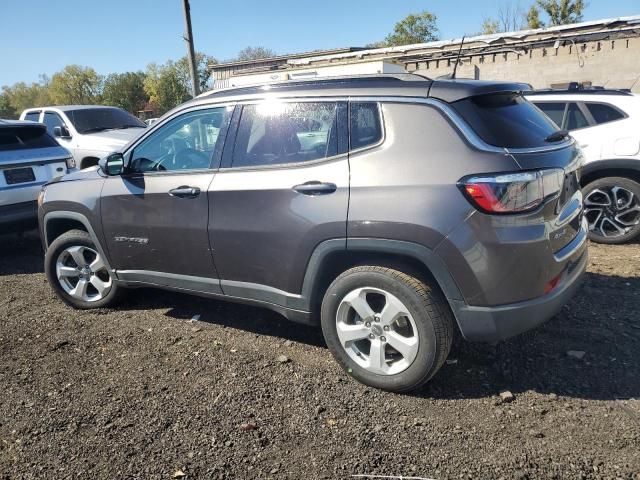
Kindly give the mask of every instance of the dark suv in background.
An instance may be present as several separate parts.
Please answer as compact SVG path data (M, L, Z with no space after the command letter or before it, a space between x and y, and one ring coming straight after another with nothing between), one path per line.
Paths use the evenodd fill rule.
M467 340L495 342L532 328L554 315L576 290L587 263L586 231L579 181L580 149L522 96L527 85L495 82L429 80L413 74L326 79L210 92L176 108L125 150L101 160L100 167L75 173L47 186L40 197L39 219L46 252L45 269L50 283L62 300L77 308L97 308L114 304L124 287L152 286L269 307L294 321L321 325L328 346L340 364L354 377L369 385L396 391L408 391L428 381L446 360L456 327Z

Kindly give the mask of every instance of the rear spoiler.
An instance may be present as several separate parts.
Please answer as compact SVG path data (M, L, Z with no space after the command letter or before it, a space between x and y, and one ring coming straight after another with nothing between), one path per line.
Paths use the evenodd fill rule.
M448 103L458 102L457 101L476 96L503 93L520 93L532 90L531 85L525 83L481 81L475 80L464 80L434 80L429 90L428 97L441 100Z

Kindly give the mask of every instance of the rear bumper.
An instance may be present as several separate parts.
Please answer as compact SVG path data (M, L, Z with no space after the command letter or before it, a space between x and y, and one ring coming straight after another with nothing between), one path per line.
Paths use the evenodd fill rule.
M566 249L558 260L566 261L567 265L559 284L550 293L534 299L511 304L491 307L468 306L464 301L454 300L450 302L464 338L469 341L494 343L514 336L534 328L552 318L573 296L578 291L588 263L587 234L584 226L579 235Z
M15 229L33 228L37 223L37 201L30 201L0 206L0 232L6 232Z

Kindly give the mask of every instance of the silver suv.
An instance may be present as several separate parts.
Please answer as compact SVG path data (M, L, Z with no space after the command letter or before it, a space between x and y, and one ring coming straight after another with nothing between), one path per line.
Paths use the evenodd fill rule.
M82 169L97 165L99 159L115 150L121 150L130 142L144 132L146 124L127 112L119 108L93 105L70 105L68 106L58 106L34 108L28 109L22 112L20 119L44 123L49 134L55 137L60 144L72 153L75 167Z
M456 329L469 341L497 342L529 329L552 317L576 291L587 261L587 233L578 181L582 157L577 145L522 96L526 84L429 80L412 74L314 80L212 92L179 106L127 148L100 161L100 168L76 172L44 188L39 215L46 252L45 267L50 284L62 300L79 309L112 306L125 288L151 286L262 306L300 323L321 324L328 348L349 374L368 385L399 392L414 389L429 380L445 361Z

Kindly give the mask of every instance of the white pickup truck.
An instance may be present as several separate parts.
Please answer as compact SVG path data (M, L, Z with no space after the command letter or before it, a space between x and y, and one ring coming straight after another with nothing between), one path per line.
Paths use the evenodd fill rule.
M75 163L75 167L82 169L96 165L99 159L114 151L121 150L124 146L143 132L147 125L132 115L121 109L116 107L89 105L70 105L66 106L56 106L25 109L20 116L20 120L28 120L45 124L49 134L55 137L60 144L71 152Z

